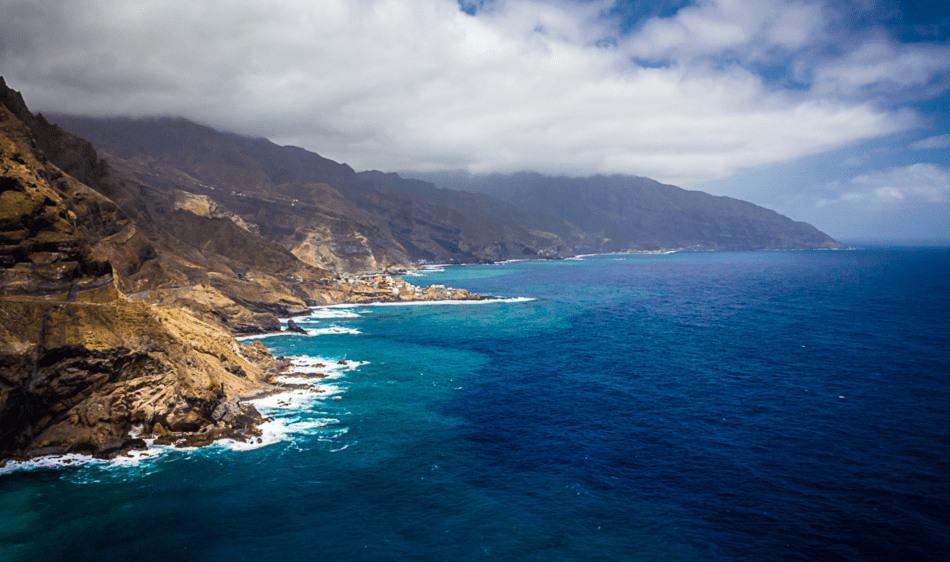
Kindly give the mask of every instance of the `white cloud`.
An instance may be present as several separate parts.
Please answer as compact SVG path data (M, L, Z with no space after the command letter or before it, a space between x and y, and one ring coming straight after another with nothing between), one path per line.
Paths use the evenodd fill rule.
M927 163L919 163L904 167L893 167L856 177L844 184L837 182L823 186L824 195L817 200L816 207L823 207L843 203L853 206L861 206L874 208L891 207L905 203L950 203L950 169Z
M642 57L673 58L715 57L728 50L738 51L754 59L763 58L767 52L776 50L795 51L812 44L825 33L826 18L820 3L779 0L762 0L752 3L740 0L700 0L696 4L680 9L674 17L656 18L646 23L641 30L630 42L631 51Z
M888 39L881 38L865 42L841 58L825 62L815 69L813 79L813 92L823 96L864 96L875 93L901 94L911 97L929 97L947 89L950 70L950 45L897 44Z
M181 115L216 127L270 137L275 141L300 145L360 169L468 169L475 172L531 169L551 173L633 173L679 184L725 177L742 168L783 161L918 126L918 118L910 111L886 110L850 95L884 79L915 87L946 67L943 51L919 47L855 51L841 62L842 75L832 81L830 69L817 71L814 91L783 91L767 84L749 69L702 58L729 50L756 61L780 50L786 57L807 49L827 35L823 6L814 2L711 0L683 9L673 18L652 20L631 36L618 36L612 22L601 18L610 1L566 5L543 1L499 2L474 18L461 12L455 0L290 0L267 3L247 0L191 2L77 0L57 3L7 0L0 26L0 65L10 86L22 90L32 108L92 114ZM672 63L664 68L639 68L630 57L666 57ZM620 37L614 47L598 47L598 38ZM905 76L887 77L903 63L912 68Z
M916 150L935 149L939 149L950 148L950 134L935 136L920 140L909 145L909 148Z

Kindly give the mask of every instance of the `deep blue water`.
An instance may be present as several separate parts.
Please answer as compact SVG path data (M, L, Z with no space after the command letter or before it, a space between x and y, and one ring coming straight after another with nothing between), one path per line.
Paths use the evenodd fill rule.
M724 560L950 560L950 249L877 248L842 252L691 253L597 257L580 260L458 267L412 279L534 301L466 305L368 306L319 312L301 323L320 335L265 338L276 354L297 355L300 363L370 362L331 373L326 393L300 398L288 409L261 409L277 418L281 441L254 450L236 451L221 447L167 454L129 466L91 466L12 472L0 476L0 558L7 560Z

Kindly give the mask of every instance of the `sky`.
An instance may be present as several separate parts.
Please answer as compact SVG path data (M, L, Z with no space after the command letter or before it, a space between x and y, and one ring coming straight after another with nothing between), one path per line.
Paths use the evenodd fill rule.
M491 172L534 171L552 175L628 174L751 201L813 225L839 239L950 240L950 2L933 0L654 0L196 0L186 3L155 0L0 0L0 76L22 93L32 110L94 115L181 116L218 128L300 146L358 169Z

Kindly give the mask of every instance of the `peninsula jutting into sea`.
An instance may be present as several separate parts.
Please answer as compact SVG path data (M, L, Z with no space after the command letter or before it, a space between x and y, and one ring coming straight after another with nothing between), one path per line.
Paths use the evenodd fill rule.
M21 95L0 80L2 123L2 228L0 306L3 315L0 399L0 459L22 459L40 455L79 453L110 457L144 447L144 437L189 447L223 438L254 440L262 416L240 398L276 391L275 378L288 365L257 342L239 343L232 336L280 332L279 318L305 314L314 306L338 303L481 299L480 295L439 285L418 288L397 275L426 263L488 263L513 259L549 259L604 252L635 251L844 248L810 226L746 202L689 191L634 177L551 178L535 175L496 178L500 197L452 190L375 171L361 173L305 150L218 131L180 118L125 119L32 115ZM523 180L529 184L514 198L511 186Z

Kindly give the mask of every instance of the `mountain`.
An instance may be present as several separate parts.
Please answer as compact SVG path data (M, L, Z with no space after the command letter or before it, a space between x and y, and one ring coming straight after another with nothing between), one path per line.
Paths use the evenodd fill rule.
M511 174L472 175L464 173L429 173L411 172L406 175L462 190L490 195L530 212L546 214L566 221L585 233L585 239L572 249L579 253L612 252L630 250L689 249L702 250L817 249L842 249L843 245L806 223L794 221L773 211L731 197L720 197L663 184L647 178L619 175L576 178L547 176L526 172Z
M93 142L115 170L176 201L197 197L233 223L272 242L312 267L350 273L409 267L414 262L488 262L514 258L565 257L579 253L672 249L724 250L842 248L840 244L814 228L748 202L691 191L633 176L548 177L533 173L480 176L441 174L415 174L415 179L378 171L356 173L352 168L297 147L277 145L268 140L221 132L183 119L165 118L150 119L96 118L52 114L59 126Z
M22 98L0 79L0 460L72 452L112 456L146 445L135 434L150 435L172 442L203 443L220 437L249 438L258 434L254 424L261 419L253 407L239 403L238 396L272 387L266 381L280 366L260 343L240 344L215 327L202 322L177 307L151 305L128 298L120 288L134 282L124 279L126 272L141 282L153 283L162 276L158 251L118 205L65 171L64 167L101 185L110 185L108 166L97 160L89 145L69 137L28 112Z
M168 443L199 444L223 437L253 438L260 415L240 400L250 394L277 390L272 380L285 363L274 359L260 343L241 344L230 336L280 330L278 317L302 313L315 304L479 297L466 292L442 288L424 291L388 276L362 280L340 275L403 268L423 260L467 263L519 258L555 258L586 252L671 248L726 249L840 247L836 242L809 226L745 202L682 190L637 177L549 178L535 174L467 178L469 192L378 171L360 172L302 149L218 131L183 119L103 119L33 115L20 95L0 80L0 460L73 451L109 457L144 445L139 436L152 436Z
M110 457L146 446L142 436L181 446L201 445L224 437L247 440L259 434L260 414L241 400L256 393L281 391L286 386L273 380L289 362L273 358L261 343L238 343L230 335L281 330L277 317L305 313L311 305L331 303L482 298L466 291L443 287L417 288L397 278L345 279L292 253L281 241L306 239L309 233L321 233L320 249L343 265L379 267L379 263L348 256L374 256L368 248L394 263L407 263L402 247L372 229L386 221L357 207L326 184L304 181L280 166L258 159L217 132L186 121L130 122L112 163L101 157L92 143L29 111L24 99L0 78L0 461L51 454L82 453ZM354 224L377 238L365 236Z
M559 238L574 231L562 219L534 217L510 204L480 196L450 192L378 172L357 174L349 167L296 147L280 147L269 141L225 133L181 119L105 119L60 115L51 116L59 126L91 141L115 169L159 192L184 192L207 198L249 229L284 248L311 266L349 273L405 268L416 262L482 262L529 256L558 257L570 255L569 241Z

